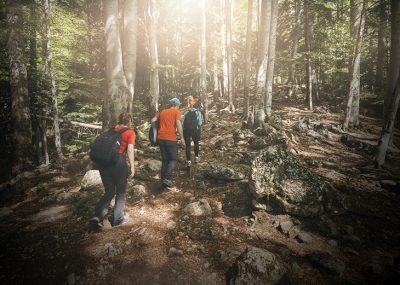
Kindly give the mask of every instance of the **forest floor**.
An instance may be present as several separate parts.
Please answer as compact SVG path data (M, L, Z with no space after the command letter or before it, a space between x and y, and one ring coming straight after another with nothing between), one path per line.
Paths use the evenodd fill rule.
M381 120L361 115L361 127L349 133L353 144L344 144L339 126L342 116L318 107L314 112L274 102L275 114L281 118L283 129L292 134L288 148L310 167L338 188L354 189L354 199L359 202L358 208L326 214L340 232L335 235L322 232L318 226L324 217L304 218L253 210L247 181L227 182L203 177L203 170L210 164L224 164L248 175L252 166L241 163L245 155L255 156L259 152L244 144L218 148L216 142L231 139L233 131L242 127L241 115L225 113L211 113L209 122L203 129L201 145L201 159L190 178L185 167L184 150L180 149L180 160L176 172L177 192L161 192L158 173L147 168L147 162L158 158L158 149L148 146L146 141L138 145L137 177L128 183L126 210L130 217L129 223L114 229L107 221L102 232L95 233L88 231L88 221L92 216L95 205L102 193L102 187L82 192L80 182L85 172L82 157L66 159L63 163L41 168L20 182L14 194L4 201L0 213L0 239L3 246L0 252L0 284L227 284L227 272L241 253L249 246L259 247L279 255L288 269L285 284L396 284L399 280L400 237L399 184L400 174L399 153L390 153L385 168L378 170L373 167L373 153L381 127ZM325 250L346 263L342 276L335 276L312 262L306 255L314 250ZM332 131L328 138L295 130L295 123L304 118L321 123ZM301 242L276 227L277 222L290 219L300 225L308 235L308 242ZM195 217L183 213L184 206L203 198L208 201L212 209L212 215ZM140 198L131 190L138 184L144 186L145 192Z

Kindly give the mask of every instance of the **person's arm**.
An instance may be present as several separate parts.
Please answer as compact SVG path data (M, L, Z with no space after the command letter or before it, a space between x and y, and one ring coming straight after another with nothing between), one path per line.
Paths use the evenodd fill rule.
M130 166L131 173L130 174L129 178L131 178L133 177L135 173L134 162L134 145L132 144L128 144L127 150L127 154Z
M184 137L183 136L183 132L182 125L180 120L176 120L176 124L178 132L180 136L182 145L185 145Z
M158 120L159 118L159 113L157 113L151 120L151 122L154 122Z

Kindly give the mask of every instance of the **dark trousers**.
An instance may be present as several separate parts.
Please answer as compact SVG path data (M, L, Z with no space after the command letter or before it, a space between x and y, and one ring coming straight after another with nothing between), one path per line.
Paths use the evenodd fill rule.
M172 183L172 174L177 164L178 158L178 146L176 141L162 140L158 141L162 158L161 177L163 183L168 185L168 182L164 183L166 179Z
M117 164L113 166L100 166L99 169L103 185L104 184L105 192L95 208L95 216L99 218L101 222L104 217L108 212L108 208L112 199L113 199L115 195L114 215L113 220L113 226L123 221L124 218L125 196L128 174L128 167L124 156L120 154Z
M184 138L186 146L186 158L189 162L191 159L191 140L193 140L194 144L194 149L195 157L198 157L199 153L199 142L201 138L201 129L197 129L199 130L184 130L183 133Z

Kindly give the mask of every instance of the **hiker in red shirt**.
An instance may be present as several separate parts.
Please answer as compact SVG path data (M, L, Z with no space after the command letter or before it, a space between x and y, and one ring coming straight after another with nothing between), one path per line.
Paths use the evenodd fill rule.
M182 115L179 109L181 104L180 100L178 98L174 98L169 101L171 105L171 107L160 112L158 116L159 120L158 141L162 158L161 176L162 184L164 187L172 189L173 185L172 174L177 164L178 160L178 148L176 132L177 130L184 146L183 138L183 134L181 120Z
M115 197L114 213L112 225L114 228L128 222L128 216L124 214L125 202L125 196L127 181L128 177L132 178L135 172L134 163L134 147L136 135L134 131L129 128L131 124L131 115L129 112L120 114L118 123L113 130L117 132L126 129L121 136L121 142L119 150L120 155L116 164L114 165L99 165L99 169L101 177L105 190L104 194L96 206L94 216L91 220L91 226L95 229L101 229L103 226L103 220L107 213L111 200ZM130 168L130 172L125 158L128 157Z

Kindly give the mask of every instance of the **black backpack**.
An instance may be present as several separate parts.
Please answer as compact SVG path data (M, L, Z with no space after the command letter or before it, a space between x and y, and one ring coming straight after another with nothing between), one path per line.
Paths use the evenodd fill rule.
M101 134L94 140L90 147L90 157L93 162L94 163L101 166L110 166L116 164L120 155L119 150L122 134L130 128L124 128L116 132L113 128Z
M189 110L185 117L185 119L183 129L189 131L194 131L198 129L197 114L196 115L197 110Z
M149 130L149 140L151 145L153 146L157 146L158 144L158 140L157 135L158 137L159 123L159 119L151 123L151 126Z

